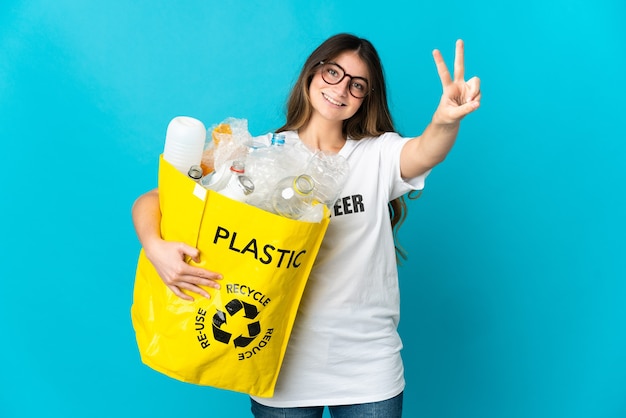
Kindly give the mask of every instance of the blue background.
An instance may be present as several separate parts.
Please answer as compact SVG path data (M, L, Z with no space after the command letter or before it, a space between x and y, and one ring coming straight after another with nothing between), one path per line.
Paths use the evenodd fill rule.
M286 96L306 56L326 37L345 30L370 39L380 51L387 74L392 111L401 134L418 135L437 105L441 89L430 51L439 47L451 64L456 38L465 39L467 74L482 77L482 109L464 121L458 143L446 161L431 174L423 198L410 203L410 215L400 237L411 258L400 269L403 300L401 330L405 343L406 417L523 417L614 418L626 416L626 250L625 198L624 69L626 65L626 4L621 0L526 0L522 2L318 1L77 1L3 1L0 5L0 193L0 260L0 417L94 417L247 416L248 401L245 395L185 384L156 373L140 362L129 317L138 245L129 210L136 196L156 186L157 165L168 121L178 115L191 115L210 125L231 116L249 119L250 130L255 136L281 126Z

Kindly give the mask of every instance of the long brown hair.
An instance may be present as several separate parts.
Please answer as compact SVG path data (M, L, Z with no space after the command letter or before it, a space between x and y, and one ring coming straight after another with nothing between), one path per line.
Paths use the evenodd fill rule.
M381 60L372 43L367 40L350 34L343 33L332 36L313 51L306 61L288 99L286 123L276 131L297 130L303 127L309 122L313 110L310 103L309 86L321 62L333 59L345 51L355 51L366 65L370 76L369 80L371 91L365 98L358 111L350 118L343 122L343 136L354 140L379 136L386 132L391 132L395 131L387 100L386 85ZM406 218L408 210L403 196L388 203L389 211L397 256L406 259L406 253L398 243L397 235L400 227Z

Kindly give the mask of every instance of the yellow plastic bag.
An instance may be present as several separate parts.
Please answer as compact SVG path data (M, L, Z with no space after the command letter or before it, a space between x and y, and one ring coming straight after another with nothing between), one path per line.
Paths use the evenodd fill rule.
M193 302L182 300L167 288L142 250L138 261L131 314L139 350L143 362L153 369L181 381L241 392L263 397L271 397L273 392L303 290L329 221L326 215L321 223L300 222L275 215L252 206L231 200L215 192L206 190L178 171L161 157L159 169L159 191L162 215L161 230L164 239L184 242L201 250L201 262L197 265L222 273L221 290L207 289L210 300L195 294Z

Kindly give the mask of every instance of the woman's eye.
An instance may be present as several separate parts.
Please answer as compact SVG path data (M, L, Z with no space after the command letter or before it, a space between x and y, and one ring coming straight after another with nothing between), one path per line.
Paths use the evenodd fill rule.
M353 83L353 88L357 89L357 90L361 91L365 90L365 86L362 83L356 82Z

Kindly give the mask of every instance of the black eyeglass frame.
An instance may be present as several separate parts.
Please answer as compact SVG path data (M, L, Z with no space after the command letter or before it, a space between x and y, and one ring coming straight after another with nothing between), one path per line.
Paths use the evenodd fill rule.
M331 64L339 68L343 72L343 76L336 82L329 82L324 76L324 71L321 72L321 74L323 81L330 85L336 85L340 83L347 77L348 77L350 81L349 85L349 91L352 96L358 99L363 99L369 95L374 89L369 87L370 83L366 78L358 76L353 76L347 73L340 65L335 62L331 61L321 61L317 64L323 69L323 66L327 64ZM354 79L364 81L367 88L364 93L364 95L360 97L355 95L352 90L352 80L356 80Z

